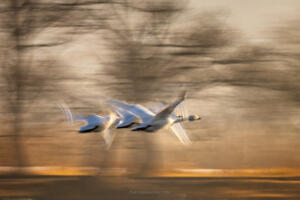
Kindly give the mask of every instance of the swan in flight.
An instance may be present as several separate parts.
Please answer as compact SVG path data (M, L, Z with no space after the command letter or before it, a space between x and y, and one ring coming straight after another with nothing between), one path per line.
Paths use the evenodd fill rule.
M116 126L114 127L119 128L127 128L131 126L135 123L134 121L136 118L136 116L126 110L121 109L115 106L112 106L114 111L119 115L119 117L116 122Z
M104 117L97 115L81 115L72 113L69 108L65 105L59 105L59 107L64 114L68 121L70 125L73 125L77 121L86 123L85 124L85 125L80 127L78 131L79 133L96 132L103 132L102 136L105 142L106 147L107 151L110 147L112 143L115 136L115 135L110 133L109 128L115 124L119 122L119 118L113 113L108 116L104 116Z
M186 93L183 93L175 102L167 106L163 109L160 109L156 114L152 111L140 105L127 104L127 103L118 100L112 99L107 99L106 101L115 108L126 111L132 114L138 118L141 122L141 124L132 128L131 131L139 131L154 132L163 128L171 128L171 129L183 144L187 144L191 143L191 142L181 125L179 123L187 120L192 121L201 119L202 118L196 115L191 115L187 117L177 117L173 112L176 107L186 99Z

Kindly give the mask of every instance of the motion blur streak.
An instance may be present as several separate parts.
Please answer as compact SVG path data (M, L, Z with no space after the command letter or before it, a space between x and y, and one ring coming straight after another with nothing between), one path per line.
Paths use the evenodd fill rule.
M12 198L40 199L71 199L84 197L84 199L141 199L248 199L299 199L300 136L299 132L300 118L300 69L299 65L300 45L300 23L299 16L300 2L295 0L242 0L221 1L217 0L55 0L0 0L0 7L0 150L0 199ZM186 105L190 112L201 115L201 120L190 123L182 123L193 144L184 147L171 132L164 130L157 133L133 133L127 128L110 131L117 137L107 152L101 134L79 134L74 127L67 126L63 115L55 105L66 103L73 112L106 116L112 112L108 105L101 101L101 96L107 96L134 104L140 104L147 107L156 102L172 103L181 91L187 91Z

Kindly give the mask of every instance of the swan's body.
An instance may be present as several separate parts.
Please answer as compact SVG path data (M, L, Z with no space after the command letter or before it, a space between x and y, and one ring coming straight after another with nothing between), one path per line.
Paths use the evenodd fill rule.
M118 120L117 116L116 116L112 114L108 116L103 117L98 115L90 115L86 116L86 115L73 114L67 106L59 106L61 110L65 115L70 125L73 125L75 121L76 122L84 122L85 124L86 125L80 127L78 131L80 133L99 132L103 132L103 136L106 146L107 149L110 148L114 138L114 135L111 135L109 129L112 125L119 121Z

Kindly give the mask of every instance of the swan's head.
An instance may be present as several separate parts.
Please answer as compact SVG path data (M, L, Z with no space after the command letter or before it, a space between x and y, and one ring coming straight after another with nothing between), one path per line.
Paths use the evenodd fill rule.
M200 116L196 115L190 115L188 118L189 121L199 120L202 118Z

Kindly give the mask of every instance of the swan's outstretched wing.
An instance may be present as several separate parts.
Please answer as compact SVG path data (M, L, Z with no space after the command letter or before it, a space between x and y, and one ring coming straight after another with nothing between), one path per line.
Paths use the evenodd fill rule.
M63 112L67 120L70 125L73 125L74 121L82 121L88 123L89 123L89 119L88 116L81 115L72 113L67 105L58 105L59 109Z
M146 108L140 105L136 105L128 104L124 102L113 99L106 99L107 103L108 103L114 107L116 107L120 109L124 110L132 114L138 118L142 121L142 123L146 122L154 118L154 114Z
M109 149L111 146L115 137L115 134L110 132L109 128L105 129L102 135L103 138L105 143L106 149L106 150L110 150Z
M191 141L183 128L181 124L177 123L175 124L170 127L171 129L180 141L183 144L187 145L191 144Z
M179 117L185 118L189 116L186 104L186 102L184 101L182 102L175 108L174 112L176 115L177 116L181 116Z
M126 110L121 109L115 106L112 106L115 112L118 114L120 118L118 119L118 123L116 127L119 128L126 127L130 125L135 121L133 120L137 117L136 116Z
M59 107L64 114L68 121L70 125L73 125L75 121L80 121L85 123L85 125L80 127L79 130L80 133L90 132L102 126L103 122L100 116L95 115L87 116L76 114L72 113L68 107L69 106L64 105L60 105Z
M182 102L183 102L186 96L186 95L185 91L176 101L168 106L158 113L155 117L155 119L159 119L157 120L169 117L169 115L173 112L177 105L178 105Z
M150 110L154 113L159 113L162 109L168 105L166 102L158 102L156 103L152 103L154 104L150 105L149 110ZM184 101L178 105L175 109L169 116L171 119L175 120L179 117L177 116L183 117L187 117L182 113L185 111L180 110L183 108L179 108L178 110L176 109L184 103ZM183 109L185 109L184 107Z
M177 136L181 143L187 145L191 143L191 141L187 135L184 129L180 123L175 123L170 127L173 133ZM156 113L163 108L166 104L165 102L160 102L162 103L158 103L151 105L149 109ZM176 114L178 114L184 117L181 112L175 114L176 109L175 111L170 114L169 117L175 121L177 118ZM179 104L180 106L183 102L180 104Z
M122 118L126 118L127 116L131 115L133 115L125 110L121 109L118 107L112 105L113 110Z

